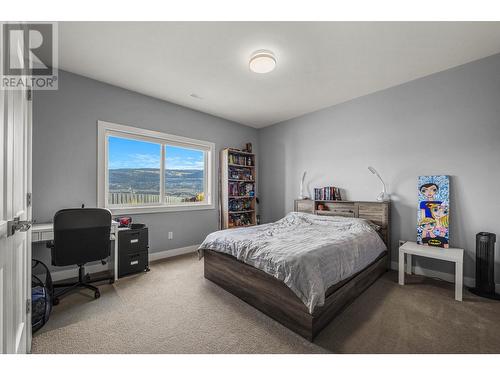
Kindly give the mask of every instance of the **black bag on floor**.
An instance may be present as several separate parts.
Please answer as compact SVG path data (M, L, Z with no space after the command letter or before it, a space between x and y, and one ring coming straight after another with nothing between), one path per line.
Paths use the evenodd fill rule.
M40 329L48 320L52 308L53 286L50 272L47 266L41 261L33 259L32 263L32 331L33 333Z

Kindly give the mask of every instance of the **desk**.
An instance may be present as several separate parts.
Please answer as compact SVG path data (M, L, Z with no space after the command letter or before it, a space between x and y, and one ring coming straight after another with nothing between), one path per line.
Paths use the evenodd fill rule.
M404 273L405 253L407 257L407 273L412 274L412 255L422 256L437 259L453 262L455 263L455 299L458 301L462 301L463 278L463 256L464 250L457 248L444 248L418 245L417 243L408 241L403 244L399 249L399 284L404 285Z
M34 224L32 227L32 242L43 242L53 240L54 236L53 229L53 223L44 223L42 224ZM126 230L129 228L119 228L118 223L113 221L111 227L110 240L115 242L112 250L113 258L113 275L115 282L118 278L118 232L121 230Z

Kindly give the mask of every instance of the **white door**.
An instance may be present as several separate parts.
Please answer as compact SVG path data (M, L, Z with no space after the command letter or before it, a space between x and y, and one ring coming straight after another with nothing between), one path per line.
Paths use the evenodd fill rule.
M28 227L31 220L31 211L27 197L31 189L31 100L28 99L27 92L22 90L4 91L0 90L0 140L3 146L0 155L0 175L2 180L0 184L0 353L25 353L31 350L31 232Z

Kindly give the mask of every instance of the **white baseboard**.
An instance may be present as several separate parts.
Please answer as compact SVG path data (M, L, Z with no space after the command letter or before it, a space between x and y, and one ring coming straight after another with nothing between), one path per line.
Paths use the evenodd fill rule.
M149 255L149 262L185 254L196 252L199 246L198 244L185 247L151 253ZM455 282L454 274L452 274L431 270L417 266L413 266L413 272L416 274L429 277L436 277L449 282ZM78 276L78 269L69 269L53 272L51 274L54 281L62 280ZM109 269L111 263L105 264L107 265L97 264L86 266L86 271L90 273L95 273ZM474 278L464 277L464 285L468 287L475 287L475 282ZM391 264L391 269L398 271L398 262L393 261ZM496 293L500 293L500 284L495 284Z
M434 277L450 282L455 283L455 275L453 274L437 271L431 270L413 265L413 273L424 276L430 277ZM471 287L475 287L475 279L470 277L464 277L464 286ZM398 262L393 261L391 264L391 269L398 271L398 266L399 268ZM500 293L500 284L495 284L495 289L497 293Z
M199 245L192 245L185 247L151 253L149 255L149 261L155 261L184 254L192 253L197 251ZM56 271L51 272L51 274L53 281L59 281L79 276L78 275L78 268ZM99 264L93 264L85 266L85 271L89 273L95 273L108 270L112 267L112 263L110 261L105 265Z
M149 255L149 260L151 261L155 261L175 256L196 252L199 246L199 244L195 245L193 245L174 249L151 253Z

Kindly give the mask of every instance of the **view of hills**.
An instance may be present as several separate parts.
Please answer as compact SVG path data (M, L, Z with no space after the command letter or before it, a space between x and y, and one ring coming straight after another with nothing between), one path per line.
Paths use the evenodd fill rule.
M115 193L157 194L160 192L159 169L151 168L125 168L121 169L109 169L109 193ZM197 170L167 169L165 174L166 186L165 195L182 198L189 198L194 197L199 193L203 192L203 170Z

